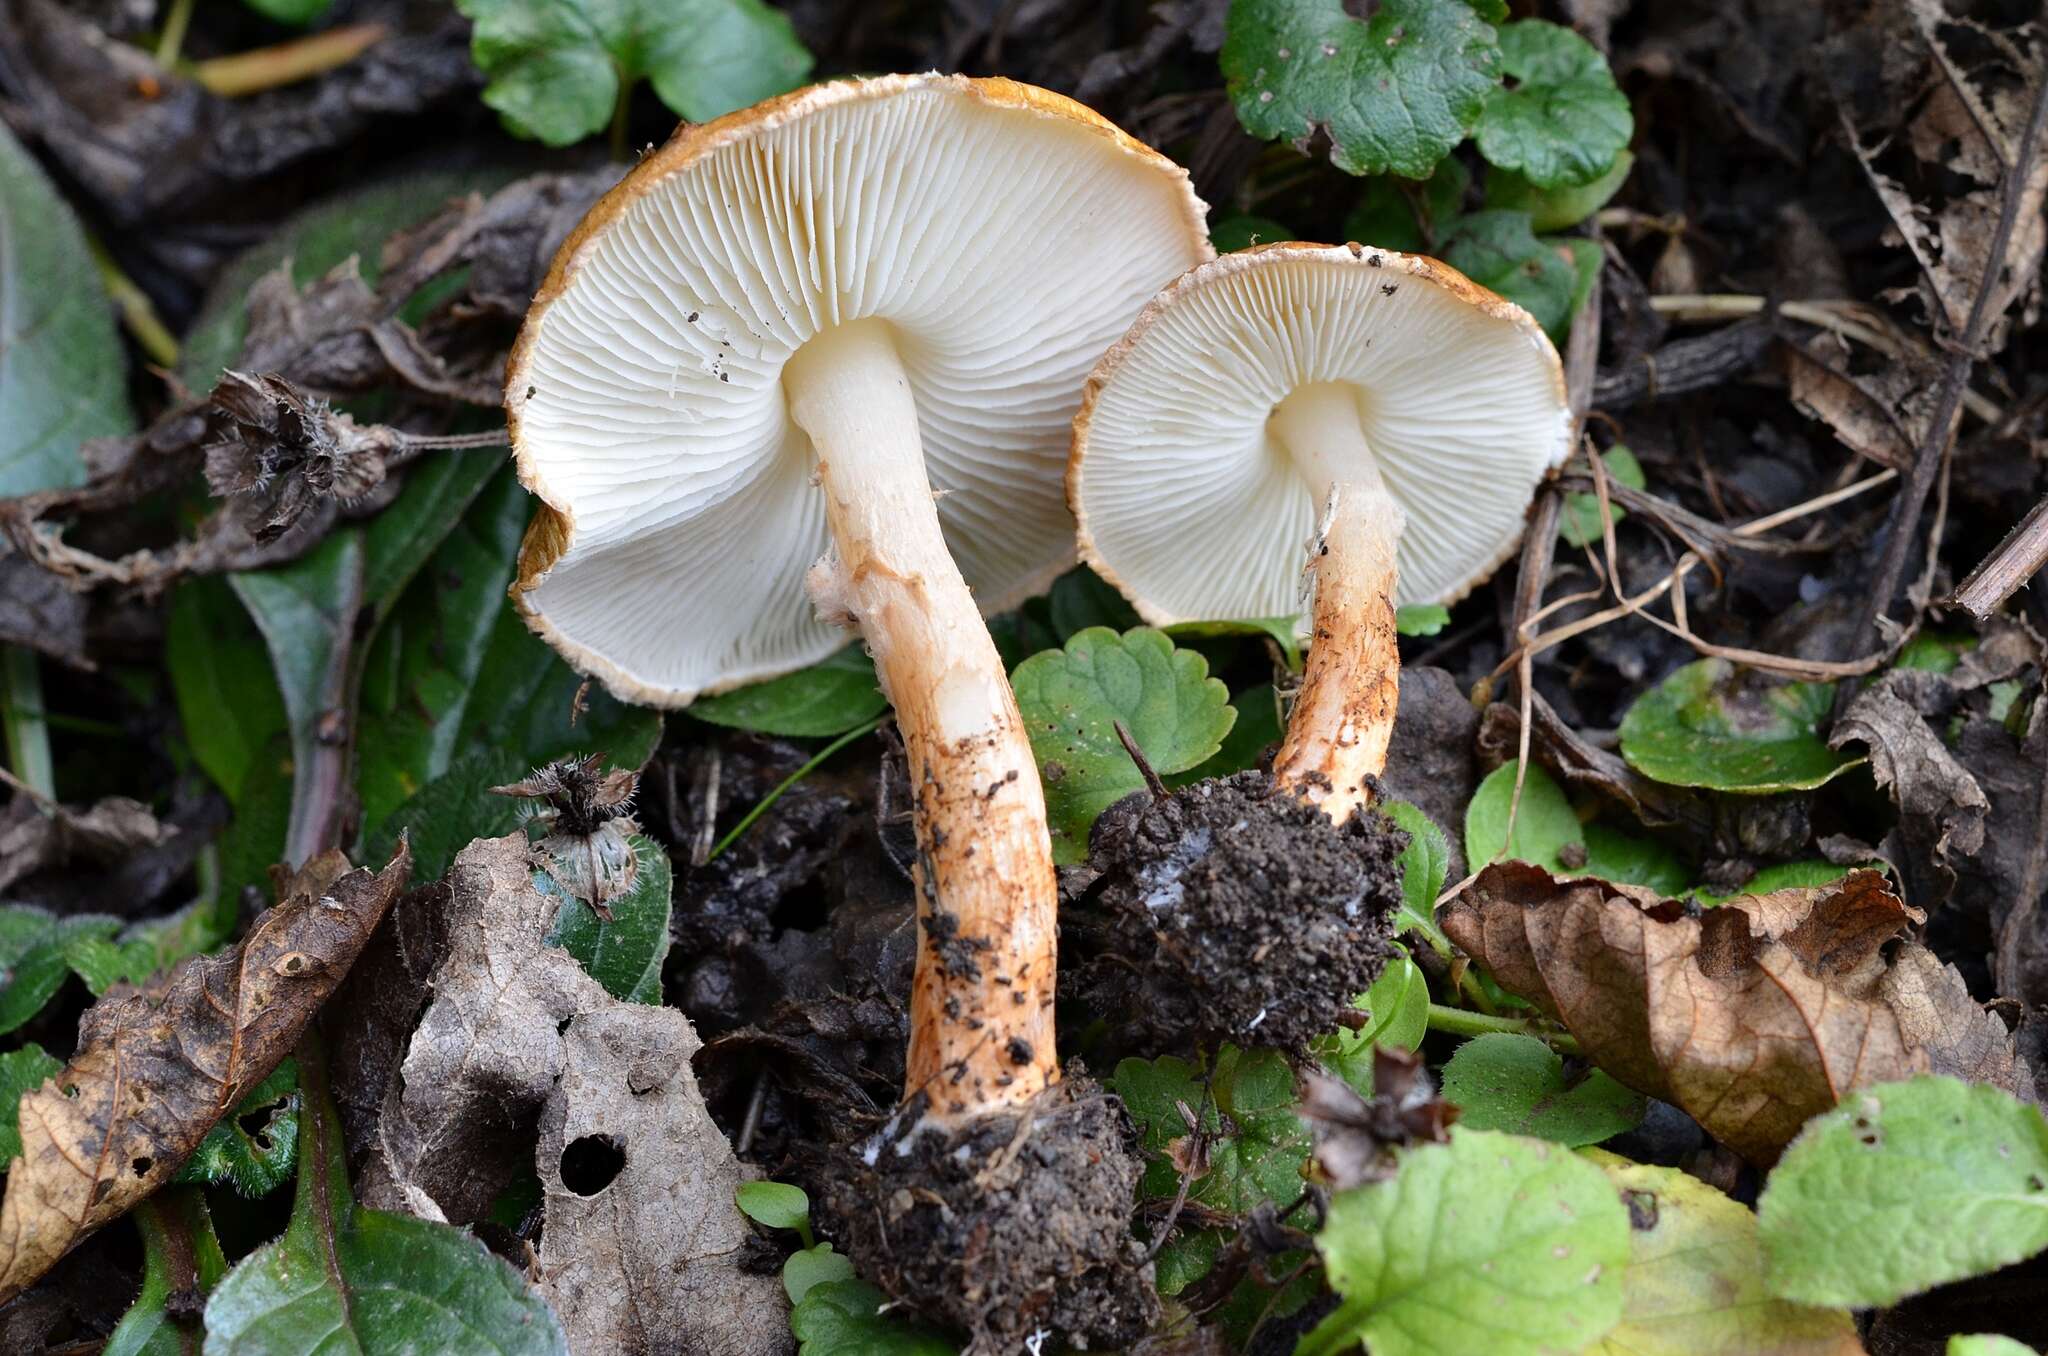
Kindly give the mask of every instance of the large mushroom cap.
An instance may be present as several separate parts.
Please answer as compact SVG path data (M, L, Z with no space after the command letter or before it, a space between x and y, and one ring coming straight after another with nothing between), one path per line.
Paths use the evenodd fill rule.
M626 699L667 706L822 660L845 636L814 616L803 577L829 544L810 440L786 415L781 373L792 352L823 328L863 318L888 322L914 393L927 465L949 547L984 611L1001 611L1041 588L1073 558L1073 525L1062 494L1069 426L1087 369L1161 285L1209 255L1201 205L1180 168L1073 101L1015 82L924 74L819 85L679 133L600 202L561 250L527 320L507 373L506 405L522 480L545 504L529 532L514 593L531 625L574 662Z
M1306 383L1347 383L1356 393L1361 427L1385 484L1407 513L1397 561L1401 603L1453 602L1500 564L1517 543L1534 486L1568 452L1571 427L1558 356L1533 317L1435 260L1367 247L1283 243L1222 256L1188 273L1154 300L1091 376L1074 432L1068 484L1084 558L1125 592L1152 623L1278 617L1303 612L1298 583L1322 497L1267 428L1276 404Z

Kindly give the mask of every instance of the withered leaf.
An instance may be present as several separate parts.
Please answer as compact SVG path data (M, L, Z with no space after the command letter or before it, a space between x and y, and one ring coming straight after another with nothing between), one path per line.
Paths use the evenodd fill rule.
M80 859L98 863L115 862L138 850L163 844L173 831L159 822L147 806L126 797L106 797L81 811L42 798L0 768L0 781L17 787L17 796L0 810L0 891L32 873Z
M616 1000L565 951L543 944L561 902L533 886L535 850L521 833L469 844L450 871L447 953L432 977L433 995L382 1106L360 1190L370 1203L455 1222L473 1221L524 1162L532 1126L541 1129L536 1166L548 1200L539 1261L540 1279L577 1351L783 1356L791 1345L786 1324L761 1320L783 1304L778 1280L741 1271L740 1252L749 1231L733 1200L741 1175L730 1145L708 1116L689 1063L699 1041L680 1011Z
M1867 744L1877 785L1888 790L1901 813L1901 829L1908 840L1940 873L1940 892L1930 903L1941 903L1955 883L1957 863L1975 856L1983 846L1990 804L1982 788L1907 698L1910 685L1926 675L1894 671L1859 693L1829 734L1830 746L1838 749L1849 743Z
M1622 1084L1685 1109L1710 1133L1754 1163L1769 1165L1810 1117L1830 1108L1850 1089L1929 1071L1991 1081L2023 1097L2033 1097L2032 1082L1997 1023L1971 1000L1959 977L1911 941L1888 957L1883 949L1922 916L1891 893L1881 872L1858 871L1833 884L1741 897L1698 914L1646 890L1592 879L1562 880L1525 862L1492 866L1441 917L1445 932L1489 969L1504 987L1562 1020L1588 1056Z
M12 1164L0 1213L0 1303L22 1291L83 1237L119 1216L168 1181L213 1125L282 1060L359 953L410 873L410 852L404 846L382 872L350 868L341 853L330 851L305 865L281 892L283 902L258 918L241 944L228 952L192 958L146 989L115 988L81 1018L77 1053L57 1076L20 1100L23 1155Z
M1449 1128L1458 1116L1458 1107L1442 1100L1420 1057L1401 1050L1375 1047L1373 1065L1375 1096L1364 1098L1346 1082L1312 1070L1305 1075L1299 1114L1310 1126L1316 1138L1315 1161L1325 1176L1338 1191L1394 1177L1398 1167L1394 1150L1419 1144L1447 1142Z

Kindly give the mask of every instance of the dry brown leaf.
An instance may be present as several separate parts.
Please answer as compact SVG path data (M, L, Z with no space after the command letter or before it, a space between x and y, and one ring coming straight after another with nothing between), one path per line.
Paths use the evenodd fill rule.
M159 822L147 806L125 797L106 797L84 810L76 810L45 798L0 768L0 782L14 788L17 794L0 812L0 890L33 873L80 859L100 863L118 861L138 850L163 844L173 831Z
M358 1192L366 1203L460 1223L475 1219L526 1159L533 1128L541 1130L535 1166L546 1190L547 1210L538 1262L540 1283L559 1313L574 1350L681 1356L784 1356L792 1344L785 1323L761 1321L785 1304L777 1278L744 1273L739 1257L749 1229L734 1202L741 1175L730 1146L708 1116L689 1062L699 1042L680 1011L616 1000L566 952L543 944L560 902L533 888L534 848L515 834L464 848L448 877L447 952L433 975L431 1001L383 1103ZM573 1144L601 1162L615 1153L616 1175L600 1184L578 1176L583 1195L563 1181L563 1156Z
M1953 889L1959 862L1976 856L1983 846L1990 804L1983 789L1928 723L1913 698L1916 687L1940 680L1911 670L1890 672L1858 694L1828 735L1830 747L1838 749L1855 742L1868 746L1876 785L1889 791L1900 812L1900 830L1917 855L1929 863L1938 877L1931 894L1921 894L1931 907L1945 901Z
M166 1182L217 1121L282 1060L366 943L410 871L410 851L405 846L382 872L350 868L339 851L309 861L281 892L284 901L258 918L241 944L231 951L191 958L147 989L116 988L81 1017L77 1052L61 1073L19 1101L24 1154L12 1164L0 1213L0 1303L23 1290L85 1236L119 1216Z
M1445 932L1489 969L1506 989L1538 1005L1567 1025L1587 1056L1628 1087L1679 1105L1715 1137L1758 1165L1772 1163L1809 1117L1828 1110L1850 1089L1928 1071L1993 1082L2025 1098L2034 1096L2031 1081L1998 1022L1977 1006L1952 970L1909 941L1888 958L1883 948L1922 916L1891 893L1881 872L1857 871L1835 884L1739 898L1697 914L1648 890L1591 879L1562 880L1524 862L1491 866L1441 917Z

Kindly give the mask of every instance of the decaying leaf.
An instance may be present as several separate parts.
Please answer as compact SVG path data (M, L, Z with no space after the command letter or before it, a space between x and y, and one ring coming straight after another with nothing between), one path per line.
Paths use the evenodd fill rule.
M37 871L79 859L102 863L115 861L138 849L160 845L168 839L172 831L160 823L146 805L125 797L107 797L81 811L45 800L0 768L0 781L16 788L16 795L0 812L0 890Z
M783 1299L775 1277L744 1274L738 1265L747 1227L733 1202L740 1174L730 1146L709 1118L689 1064L699 1042L680 1011L616 1000L565 951L543 944L561 902L533 888L534 851L522 833L471 843L449 873L448 949L432 980L433 995L383 1104L358 1191L366 1203L460 1223L479 1218L526 1159L526 1136L540 1126L537 1166L549 1200L539 1267L575 1350L779 1356L790 1348L779 1314Z
M1926 855L1942 875L1941 896L1930 903L1941 903L1955 882L1955 862L1974 856L1983 846L1990 805L1982 788L1907 698L1907 690L1927 676L1910 671L1894 671L1860 692L1830 732L1829 744L1837 749L1854 742L1869 746L1872 771L1879 786L1889 790L1901 813L1901 827L1909 842Z
M18 1293L86 1235L122 1214L167 1181L217 1121L280 1062L359 953L410 873L410 854L404 847L382 872L350 868L341 853L331 851L306 864L281 892L283 902L259 918L235 950L191 959L146 990L113 990L81 1018L76 1055L56 1077L20 1099L23 1156L12 1164L0 1213L0 1302Z
M1502 986L1558 1017L1600 1067L1634 1090L1677 1104L1717 1138L1755 1163L1770 1164L1811 1116L1828 1110L1850 1089L1930 1071L1987 1081L2031 1099L2032 1081L1997 1020L1972 1002L1959 976L1910 941L1888 958L1882 949L1921 916L1891 893L1882 873L1861 870L1829 885L1740 897L1698 915L1647 890L1590 879L1562 880L1522 862L1491 866L1441 917L1446 934L1490 969Z
M1332 1185L1339 1190L1392 1178L1398 1170L1395 1150L1420 1144L1445 1143L1459 1109L1441 1098L1420 1057L1398 1049L1375 1047L1373 1058L1375 1096L1364 1098L1346 1082L1312 1071L1306 1074L1299 1113L1316 1135L1315 1162Z

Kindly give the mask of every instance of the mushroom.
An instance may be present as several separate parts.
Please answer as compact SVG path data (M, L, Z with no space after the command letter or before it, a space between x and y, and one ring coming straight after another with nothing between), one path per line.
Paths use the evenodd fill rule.
M1398 694L1397 603L1455 603L1514 551L1535 485L1567 456L1573 429L1557 352L1531 315L1433 259L1373 248L1283 242L1225 255L1191 270L1156 297L1092 372L1074 426L1068 485L1083 557L1152 623L1281 617L1299 613L1303 541L1313 586L1311 641L1303 682L1274 766L1274 778L1342 823L1369 799L1368 778L1383 770Z
M668 707L821 660L844 642L835 621L860 627L903 735L914 798L920 923L900 1142L864 1155L867 1168L958 1143L960 1161L1012 1112L1038 1136L1056 1117L1025 1105L1058 1082L1053 1020L1056 888L1041 784L1005 671L982 618L1043 589L1073 558L1073 526L1061 491L1068 428L1087 368L1162 284L1210 255L1202 208L1181 168L1070 99L1006 80L921 74L813 86L678 134L596 205L558 254L510 359L506 401L522 482L543 502L523 546L514 597L535 631L624 699ZM943 1231L977 1217L962 1206L911 1247L955 1290L953 1318L970 1327L1035 1321L1047 1303L968 1308L962 1245ZM1048 1324L1086 1331L1086 1322L1053 1312ZM1036 1239L1055 1220L1004 1234Z

